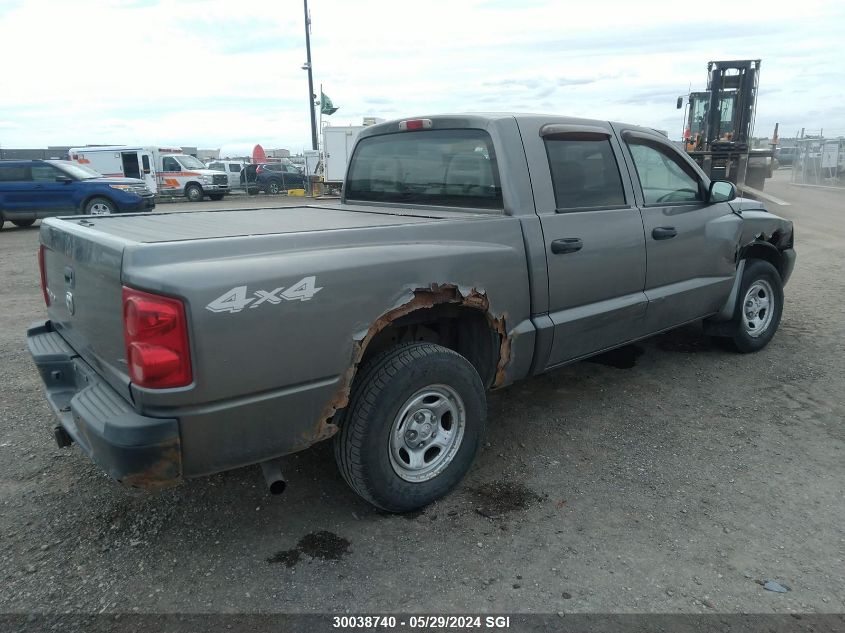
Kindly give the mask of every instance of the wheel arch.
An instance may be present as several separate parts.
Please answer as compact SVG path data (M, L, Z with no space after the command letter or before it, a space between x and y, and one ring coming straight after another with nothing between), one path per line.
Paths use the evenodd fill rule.
M308 445L333 436L339 427L331 421L335 413L348 405L350 393L359 369L364 362L392 344L415 340L435 342L464 355L477 370L486 388L493 388L503 385L506 380L506 370L511 358L511 338L507 333L504 315L492 315L487 294L475 288L464 290L453 284L432 284L431 286L414 290L410 300L384 313L370 325L365 334L353 340L353 354L346 371L341 375L335 395L327 404L318 420L312 437L308 438Z
M739 254L739 260L761 259L770 263L774 266L783 281L785 274L785 266L784 257L780 250L773 243L761 240L756 240L741 248Z

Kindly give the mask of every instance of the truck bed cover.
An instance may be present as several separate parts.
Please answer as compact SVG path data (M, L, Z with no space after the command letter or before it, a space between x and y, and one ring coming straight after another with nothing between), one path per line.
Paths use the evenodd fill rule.
M492 217L488 214L474 214L463 212L438 211L429 213L424 210L413 211L388 207L363 206L359 208L303 205L294 207L220 210L168 213L148 213L141 215L119 215L63 218L64 221L106 234L127 242L148 243L254 235L263 235L372 227L429 222L435 219L478 217Z

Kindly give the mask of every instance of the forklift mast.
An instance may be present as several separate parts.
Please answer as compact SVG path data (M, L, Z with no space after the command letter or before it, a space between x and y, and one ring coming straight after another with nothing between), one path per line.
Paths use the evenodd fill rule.
M708 63L708 82L707 91L709 95L704 133L704 142L707 148L716 150L723 149L747 150L752 136L761 60L736 60L732 61L712 61Z
M683 136L685 149L711 179L729 179L741 188L746 187L762 190L765 179L771 176L774 164L773 149L751 149L761 60L750 60L712 61L708 63L707 91L689 93L685 128ZM677 107L682 107L683 98L678 98Z

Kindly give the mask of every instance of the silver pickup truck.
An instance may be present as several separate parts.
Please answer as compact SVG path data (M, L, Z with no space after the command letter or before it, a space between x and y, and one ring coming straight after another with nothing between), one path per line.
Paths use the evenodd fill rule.
M730 181L709 181L692 161L656 131L622 124L551 116L498 114L435 116L394 121L366 128L357 139L340 203L322 206L52 219L43 222L39 259L49 319L28 329L28 345L58 419L53 431L60 447L75 443L114 478L130 486L155 487L259 462L273 492L285 487L277 458L332 437L340 472L352 488L370 503L394 513L416 509L448 493L470 469L485 427L486 391L702 318L709 334L727 337L740 352L757 352L773 338L782 314L783 290L795 261L792 223L767 212L758 201L739 199Z

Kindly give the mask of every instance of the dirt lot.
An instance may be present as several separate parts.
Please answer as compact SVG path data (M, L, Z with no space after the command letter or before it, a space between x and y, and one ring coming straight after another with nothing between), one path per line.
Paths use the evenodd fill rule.
M200 480L157 494L133 493L111 482L77 449L57 449L48 430L52 417L24 345L25 325L44 316L36 262L37 228L1 231L2 302L0 306L0 586L0 611L161 612L317 611L534 612L845 612L845 278L845 192L789 187L785 171L765 188L793 205L770 209L796 221L798 259L780 331L766 351L741 357L711 342L692 326L491 394L487 444L466 482L451 496L413 516L384 516L357 499L338 475L328 443L285 459L289 488L282 497L269 497L257 466ZM790 587L787 593L769 593L757 581L772 579Z

